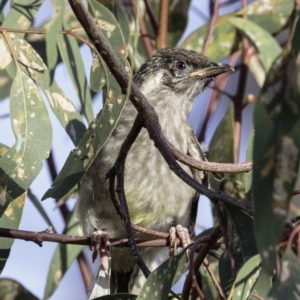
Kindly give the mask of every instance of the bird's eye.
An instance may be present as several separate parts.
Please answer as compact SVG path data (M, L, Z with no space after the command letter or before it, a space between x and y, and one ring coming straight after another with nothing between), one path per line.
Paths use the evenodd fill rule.
M181 71L185 69L186 69L186 63L182 61L177 61L175 66L177 70Z

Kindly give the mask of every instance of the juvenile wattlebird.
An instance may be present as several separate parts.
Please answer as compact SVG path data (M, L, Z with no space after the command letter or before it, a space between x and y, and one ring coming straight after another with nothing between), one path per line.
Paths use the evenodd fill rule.
M188 117L195 96L203 91L206 86L219 74L234 71L231 66L220 63L214 63L204 56L193 51L174 48L168 48L159 51L141 67L134 77L134 81L154 108L158 116L162 131L165 136L173 145L184 153L200 160L205 160L203 152L191 127L188 122ZM183 225L192 233L196 218L199 194L174 174L150 139L147 130L143 128L128 154L125 166L125 193L131 219L134 224L159 231L168 232L177 225ZM127 238L123 222L117 213L110 198L109 185L106 174L114 164L122 144L132 126L137 114L136 109L129 100L114 131L95 159L93 163L80 182L78 210L80 222L85 235L90 235L96 231L105 231L110 238ZM144 276L135 263L129 248L114 248L110 250L111 264L110 293L123 292L138 293L145 280ZM168 251L163 248L148 248L139 250L143 259L151 271L156 268L161 261L166 259ZM183 169L201 183L207 185L207 178L206 173L181 164ZM140 233L136 233L135 237L145 237Z

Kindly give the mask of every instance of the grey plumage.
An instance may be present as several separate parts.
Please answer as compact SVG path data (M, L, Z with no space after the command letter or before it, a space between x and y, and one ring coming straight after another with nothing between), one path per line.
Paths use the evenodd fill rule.
M204 155L192 129L187 120L195 96L200 93L215 76L230 70L224 66L211 62L205 56L185 49L162 49L142 66L135 76L134 81L157 112L163 133L172 144L183 152L201 160L205 159ZM192 229L194 225L197 211L198 193L186 184L171 171L149 137L147 131L143 128L128 155L125 167L125 192L132 222L143 227L168 232L171 226L181 225ZM110 199L108 184L105 175L113 165L123 142L137 115L137 111L129 100L112 135L80 182L80 187L78 209L79 218L85 235L90 235L93 231L98 229L108 232L110 238L118 237L125 238L124 226ZM116 281L120 274L127 273L129 278L131 273L130 292L137 292L142 284L143 276L136 267L129 249L118 249L114 248L111 252L112 264L112 287L117 290L118 284L120 289L121 283ZM159 248L141 250L142 257L152 270L157 266L157 261L165 259L168 250ZM202 172L181 164L182 168L189 174L201 182L207 184L206 173ZM216 68L218 71L206 73L210 76L202 76L193 73L197 71ZM141 233L136 233L136 237L142 237Z

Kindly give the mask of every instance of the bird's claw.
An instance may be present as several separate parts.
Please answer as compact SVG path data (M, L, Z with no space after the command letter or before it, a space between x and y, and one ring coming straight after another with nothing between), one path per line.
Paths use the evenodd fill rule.
M170 248L170 256L173 256L177 254L177 251L178 243L176 239L179 238L183 248L185 248L190 244L191 244L190 236L188 231L187 228L180 226L182 225L178 225L175 227L171 227L169 232Z
M110 250L110 245L108 233L101 230L96 230L98 231L94 231L91 235L91 241L90 248L92 252L93 250L92 258L93 262L95 261L99 252L100 259L100 263L101 267L104 271L108 271L109 269L109 264L108 253Z

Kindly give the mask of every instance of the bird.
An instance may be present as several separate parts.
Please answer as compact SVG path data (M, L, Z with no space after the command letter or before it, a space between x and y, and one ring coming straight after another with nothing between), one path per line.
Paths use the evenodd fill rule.
M227 64L211 62L206 56L194 51L178 48L164 48L159 51L143 64L132 79L156 111L163 135L174 146L187 155L200 160L206 160L204 152L188 120L195 96L201 93L215 77L223 73L232 72L233 68ZM199 193L185 183L171 170L150 138L146 129L143 128L131 148L126 159L124 181L125 194L130 216L131 222L142 227L164 232L168 232L177 225L185 226L192 234L196 221ZM130 130L138 113L131 102L127 101L119 121L110 137L94 160L90 167L80 181L79 185L78 216L84 235L89 235L99 230L108 234L110 238L127 238L123 222L116 210L110 198L109 185L106 174L113 166L123 142ZM129 248L112 248L110 252L111 261L109 293L117 293L124 292L138 294L146 279L136 264ZM152 271L163 261L168 257L168 251L164 248L145 248L140 250L141 255L147 266ZM204 185L208 184L207 173L192 168L179 162L180 166L191 176ZM135 238L144 238L147 236L137 232Z

